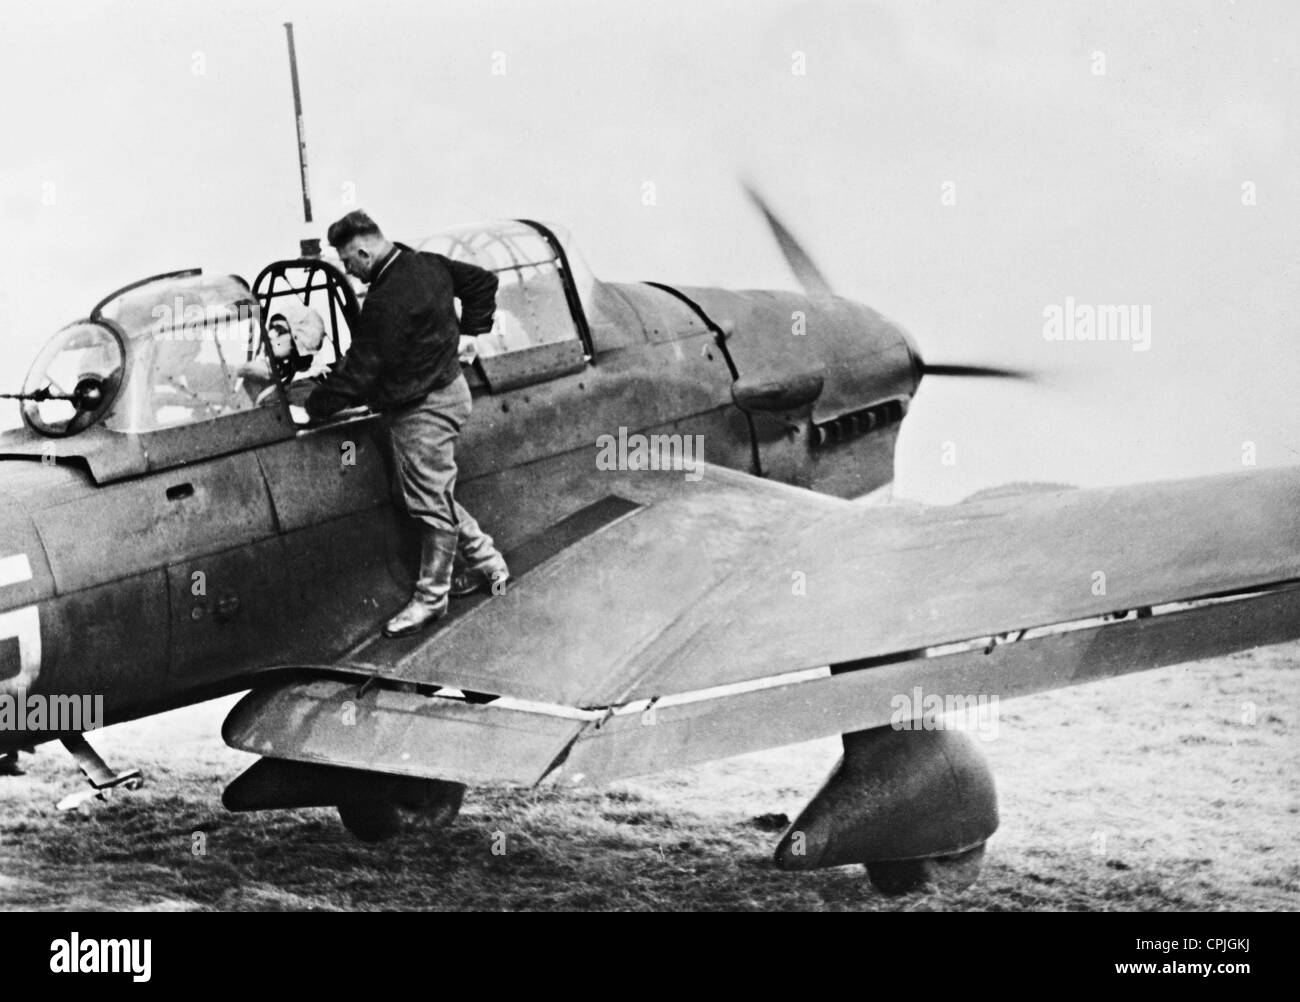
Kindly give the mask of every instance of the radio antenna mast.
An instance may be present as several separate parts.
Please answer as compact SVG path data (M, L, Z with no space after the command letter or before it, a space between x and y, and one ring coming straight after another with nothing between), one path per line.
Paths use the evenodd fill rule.
M284 26L286 30L297 136L304 221L307 225L313 222L309 187L304 121L294 41L293 26L291 22L285 22ZM300 243L300 252L303 257L319 257L321 252L319 238L301 238Z

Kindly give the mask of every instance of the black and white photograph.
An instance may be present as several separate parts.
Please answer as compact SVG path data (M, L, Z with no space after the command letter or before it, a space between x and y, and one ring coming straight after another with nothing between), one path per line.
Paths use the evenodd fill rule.
M25 2L4 2L0 51L0 921L43 912L894 912L1143 913L1147 932L1092 952L1103 972L1236 977L1257 959L1243 926L1211 914L1296 912L1300 886L1300 8L1284 0L660 0ZM69 926L31 961L42 970L149 980L147 955ZM1201 912L1193 940L1160 920Z

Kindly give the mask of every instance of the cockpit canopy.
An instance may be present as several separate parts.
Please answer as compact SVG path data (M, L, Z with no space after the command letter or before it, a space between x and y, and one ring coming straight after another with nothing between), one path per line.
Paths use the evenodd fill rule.
M191 271L156 277L122 290L98 305L89 319L62 329L39 354L24 384L24 394L53 393L54 399L24 401L24 420L44 435L72 435L100 419L108 429L121 432L143 432L206 420L254 407L252 398L243 390L241 368L256 352L261 334L260 310L248 287L235 276L207 276ZM99 381L101 396L93 409L66 398L88 377Z
M587 269L568 255L559 237L546 225L526 220L511 220L445 230L420 242L418 248L477 265L495 274L499 281L493 330L477 337L479 365L490 391L494 393L582 370L593 351L584 305L595 281Z
M244 412L294 404L292 381L312 375L342 357L357 302L344 277L329 263L315 259L278 262L265 268L251 290L240 277L189 270L151 277L113 293L94 308L89 318L60 330L36 358L24 384L23 418L30 428L45 436L69 436L96 425L110 432L137 434L181 428ZM477 338L478 362L465 371L473 386L494 394L583 370L594 351L587 310L598 282L551 227L523 219L450 229L423 240L418 247L481 266L499 277L494 328ZM333 334L324 351L314 351L309 361L323 365L289 372L280 361L281 347L265 338L264 317L282 313L291 328L303 318L322 321L326 310ZM268 415L255 414L245 421L262 428ZM269 426L252 437L274 432Z

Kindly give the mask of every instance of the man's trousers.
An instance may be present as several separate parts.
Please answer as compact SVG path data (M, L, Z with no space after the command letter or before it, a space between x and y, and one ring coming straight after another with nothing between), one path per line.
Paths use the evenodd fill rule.
M408 513L415 519L435 529L458 534L457 556L465 566L476 569L499 558L491 537L484 533L474 518L454 498L457 473L454 452L461 428L472 412L471 394L464 376L460 375L445 388L432 390L422 401L388 412L385 416L390 435L397 476Z

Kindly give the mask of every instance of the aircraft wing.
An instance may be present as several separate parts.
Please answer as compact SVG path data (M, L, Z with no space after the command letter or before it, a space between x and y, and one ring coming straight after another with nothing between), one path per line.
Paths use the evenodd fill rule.
M939 508L865 507L707 466L698 483L664 473L622 474L611 480L609 498L563 521L510 560L518 579L502 596L476 598L438 632L414 639L369 641L345 660L343 677L271 684L253 692L233 710L224 730L228 743L262 755L469 782L535 783L550 775L604 780L889 723L901 694L1012 696L1300 637L1300 466L1173 482L1016 496Z

